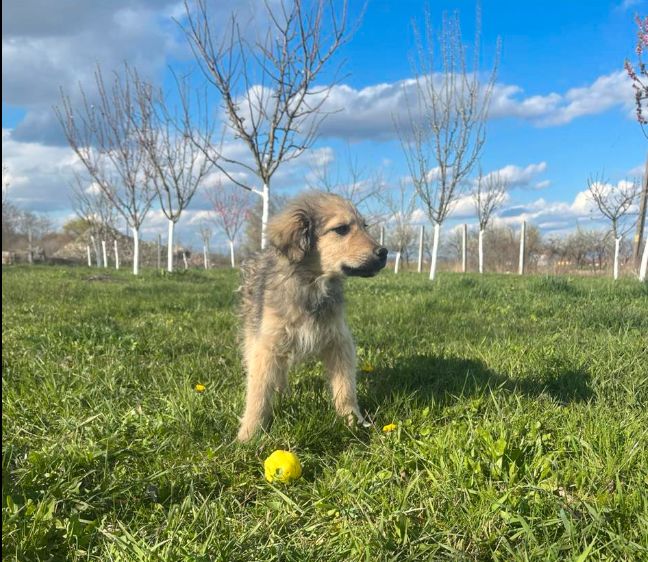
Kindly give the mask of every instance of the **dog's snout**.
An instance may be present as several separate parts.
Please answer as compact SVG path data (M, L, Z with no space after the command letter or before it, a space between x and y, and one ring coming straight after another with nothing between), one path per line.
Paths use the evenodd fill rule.
M384 260L387 258L388 252L387 248L383 247L384 246L379 246L375 251L376 256L382 260Z

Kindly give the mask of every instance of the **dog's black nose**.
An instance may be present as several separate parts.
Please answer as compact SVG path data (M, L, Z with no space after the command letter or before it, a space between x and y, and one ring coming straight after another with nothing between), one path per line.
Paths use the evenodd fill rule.
M388 252L387 248L380 246L382 247L378 247L375 251L375 254L382 260L386 259Z

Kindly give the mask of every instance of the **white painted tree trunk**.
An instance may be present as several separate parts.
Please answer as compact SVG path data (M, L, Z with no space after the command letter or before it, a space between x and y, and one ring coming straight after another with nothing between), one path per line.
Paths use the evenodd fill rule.
M400 264L401 256L401 252L399 251L397 251L395 259L394 273L397 274L399 273Z
M483 236L484 232L480 227L478 238L478 250L479 274L483 274L484 255L483 254Z
M434 231L432 252L430 272L429 279L433 281L435 279L436 275L437 258L439 242L440 230L440 224L436 223L434 226Z
M162 245L162 238L161 234L158 234L157 241L157 269L160 270L161 268L161 255L162 249L161 251Z
M203 247L204 268L206 270L210 269L209 268L208 253L208 249L206 244L204 244Z
M133 226L132 230L134 247L133 254L133 274L138 276L139 272L139 230Z
M522 222L520 237L520 247L519 262L519 266L518 271L519 275L523 275L525 266L525 247L526 225L526 221Z
M639 279L641 282L645 281L648 267L648 239L645 240L644 247L640 266Z
M619 276L619 256L620 244L623 237L616 237L615 240L614 258L613 273L614 280L617 280Z
M422 224L420 227L419 241L418 260L418 265L417 269L418 273L422 273L423 263L424 238L424 227Z
M231 267L234 268L236 267L235 258L234 243L233 239L229 241L230 251L230 255Z
M465 273L467 272L467 224L464 224L462 230L462 272Z
M173 246L174 224L175 224L172 220L168 220L168 236L167 243L168 247L167 256L167 271L172 273L173 269Z
M262 203L263 203L262 210L261 238L261 249L264 250L267 245L267 226L269 218L269 186L264 183L262 193L261 191Z
M384 244L384 237L385 231L384 226L381 225L380 229L379 240L380 245L383 246Z
M102 249L103 263L103 267L106 268L108 267L107 252L106 245L106 241L102 239L101 243Z
M115 267L116 270L119 270L120 266L119 260L118 243L116 239L114 242Z
M184 250L182 253L184 267L185 271L188 269L188 263L186 253Z
M87 252L87 259L88 267L90 267L92 266L92 262L91 255L90 245L88 245L86 246Z

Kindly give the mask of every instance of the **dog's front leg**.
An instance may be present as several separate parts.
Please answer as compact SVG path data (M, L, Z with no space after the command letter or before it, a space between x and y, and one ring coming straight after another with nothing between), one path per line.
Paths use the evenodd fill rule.
M238 434L238 440L242 442L248 441L260 428L265 426L269 420L272 409L272 401L275 390L282 387L286 378L287 363L285 358L277 356L273 351L272 345L261 338L261 341L248 342L245 360L247 371L247 382L246 403Z
M367 426L358 406L356 388L356 361L355 348L349 328L344 324L339 331L337 338L324 349L321 356L331 388L335 408L338 415L345 417L350 424L354 423L356 419L359 424Z

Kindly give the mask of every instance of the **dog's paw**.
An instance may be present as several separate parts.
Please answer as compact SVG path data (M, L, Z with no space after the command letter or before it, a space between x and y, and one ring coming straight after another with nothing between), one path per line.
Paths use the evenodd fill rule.
M357 413L352 413L347 416L347 422L350 427L360 427L367 428L372 426L371 422L367 421L361 414Z
M245 443L251 440L255 433L255 429L245 425L242 425L239 430L237 436L237 440L241 443Z

